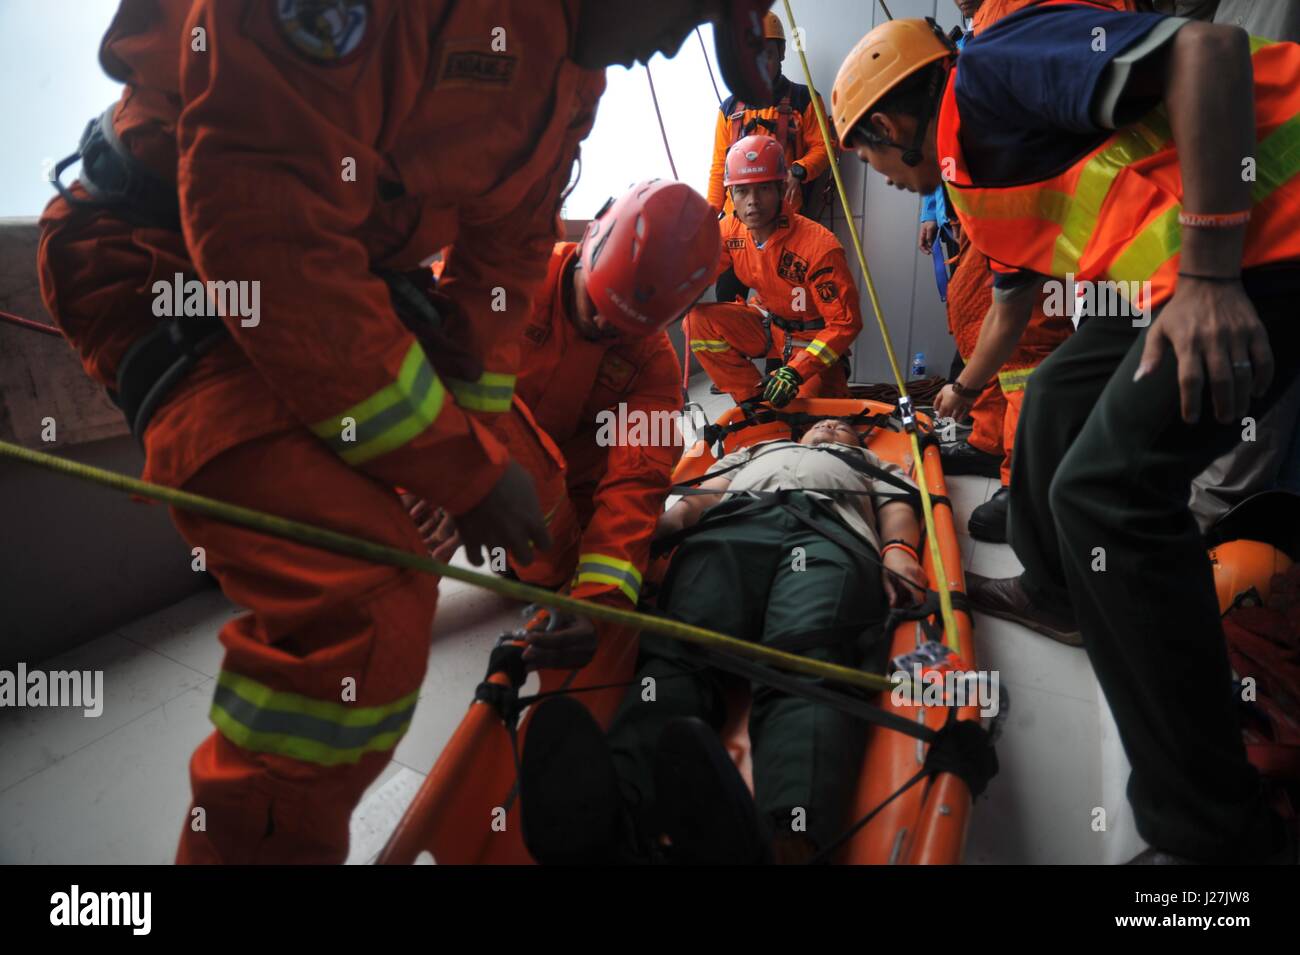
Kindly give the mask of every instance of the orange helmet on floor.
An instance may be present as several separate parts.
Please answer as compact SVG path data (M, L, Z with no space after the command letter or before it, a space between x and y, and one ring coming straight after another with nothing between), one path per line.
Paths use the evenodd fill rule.
M932 19L890 19L867 33L850 52L841 65L832 89L831 112L838 139L844 144L850 132L882 97L920 70L955 53L955 48Z
M1285 573L1294 562L1283 552L1270 544L1252 540L1232 540L1219 545L1209 551L1214 574L1215 588L1221 614L1226 612L1240 596L1254 590L1262 601L1267 601L1271 591L1271 582L1274 576Z
M763 18L763 32L765 40L778 40L782 42L786 42L786 37L783 25L778 16L773 12L769 11Z
M580 264L585 273L586 289L599 315L628 337L644 337L663 330L691 307L711 282L721 253L721 238L716 215L703 197L682 182L651 179L638 184L618 200L609 202L587 226L581 243Z
M1271 580L1274 575L1285 573L1300 557L1300 495L1280 488L1254 494L1235 506L1217 520L1207 533L1220 611L1225 612L1240 595L1254 589L1266 601L1271 591Z
M787 173L784 151L776 139L765 135L751 135L739 139L728 152L725 160L724 187L773 181L784 181Z

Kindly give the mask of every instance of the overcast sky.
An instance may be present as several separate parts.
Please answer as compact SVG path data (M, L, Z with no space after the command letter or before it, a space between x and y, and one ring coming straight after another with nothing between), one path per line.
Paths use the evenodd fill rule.
M116 0L0 0L0 62L5 65L6 81L0 85L0 115L6 124L5 149L0 151L0 216L37 216L54 192L44 177L47 165L74 151L85 124L117 98L120 88L103 73L98 62L98 46L117 6ZM654 113L645 66L629 70L618 67L608 70L608 89L601 102L595 128L583 145L582 179L566 204L566 216L587 219L610 197L640 179L672 175ZM699 38L691 34L674 60L656 56L650 64L679 176L702 193L706 189L717 103ZM713 52L711 30L707 25L701 31L711 60ZM728 94L718 77L723 96Z

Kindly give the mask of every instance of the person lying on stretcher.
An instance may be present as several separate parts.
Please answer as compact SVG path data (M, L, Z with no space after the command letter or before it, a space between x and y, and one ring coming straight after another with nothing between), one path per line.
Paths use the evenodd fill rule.
M754 684L749 722L753 769L753 796L719 739L727 713L724 673L705 667L687 645L643 634L636 676L606 735L573 697L552 697L538 706L526 735L520 775L524 838L535 859L543 863L600 863L666 861L679 864L803 862L830 844L848 826L868 725L830 706ZM844 666L883 669L889 639L880 626L890 607L913 603L929 585L917 558L919 535L914 486L901 469L874 456L846 422L828 418L812 426L800 441L775 440L734 452L717 461L698 494L686 496L662 517L656 537L670 544L679 540L660 598L667 617Z

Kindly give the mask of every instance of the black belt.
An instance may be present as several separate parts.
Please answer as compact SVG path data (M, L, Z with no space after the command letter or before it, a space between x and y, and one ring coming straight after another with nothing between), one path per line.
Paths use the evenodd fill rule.
M188 317L168 321L159 325L137 341L127 350L118 366L116 392L109 391L110 398L122 409L133 434L141 442L150 419L165 396L190 370L201 357L230 335L221 318L212 317Z

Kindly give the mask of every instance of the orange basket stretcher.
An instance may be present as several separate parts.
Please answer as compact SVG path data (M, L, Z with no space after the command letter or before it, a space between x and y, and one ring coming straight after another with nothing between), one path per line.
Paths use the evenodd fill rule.
M425 851L439 864L532 864L522 837L516 782L515 745L525 746L531 710L523 712L516 742L493 701L493 686L504 692L511 686L506 672L494 672L486 680L378 859L379 864L411 864ZM954 864L961 861L972 800L966 781L954 774L940 771L905 790L877 812L836 855L839 862L851 864ZM877 725L870 729L851 817L858 819L880 806L922 769L929 744L912 736ZM962 659L972 670L978 666L972 639L972 621L963 599L965 583L955 525L936 442L923 442L926 480L932 497L935 529L952 593ZM540 692L627 683L633 676L637 653L637 637L622 632L617 639L602 638L594 659L579 671L540 671ZM896 410L890 404L862 399L799 399L783 411L823 417L869 417L874 423L885 419ZM914 478L910 440L902 430L873 423L862 429L867 447L883 460L898 464ZM730 752L747 779L749 752L745 715L748 699L735 700L724 734ZM898 705L884 692L876 700L880 709L939 731L949 719L950 707ZM776 420L733 431L724 440L724 451L792 435L789 424ZM626 685L574 694L606 728L626 690ZM702 440L686 452L674 472L675 484L698 478L718 459ZM905 621L894 629L890 658L915 652L929 640L920 621ZM972 701L951 711L957 720L980 721L979 705ZM935 572L928 542L922 542L923 565L935 590ZM719 417L718 426L736 425L745 417L738 407ZM918 414L918 422L927 429L931 422Z

